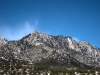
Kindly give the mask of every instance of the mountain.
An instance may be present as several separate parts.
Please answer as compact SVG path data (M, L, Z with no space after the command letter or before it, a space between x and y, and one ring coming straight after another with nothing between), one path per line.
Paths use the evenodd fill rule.
M52 67L68 69L71 68L76 68L82 69L94 67L100 67L100 49L94 46L93 46L87 42L86 41L82 41L78 42L74 40L70 37L69 36L67 37L61 35L55 36L54 36L39 32L40 31L34 31L34 32L28 35L17 41L7 41L0 37L0 63L7 62L14 63L14 61L22 61L23 63L30 64L34 64L47 67Z
M7 40L0 36L0 46L6 44L7 42Z

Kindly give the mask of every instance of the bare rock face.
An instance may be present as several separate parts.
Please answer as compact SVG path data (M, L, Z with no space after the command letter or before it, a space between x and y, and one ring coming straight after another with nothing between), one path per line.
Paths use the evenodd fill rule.
M34 64L36 63L40 65L51 66L69 68L83 68L92 67L90 66L95 67L100 67L100 50L96 47L91 45L85 41L83 41L77 42L70 37L65 37L60 35L58 36L47 35L47 34L36 31L28 35L17 41L11 41L7 42L2 38L0 36L0 43L2 46L0 48L0 59L3 59L9 61L7 60L11 61L15 60L26 61L28 65L29 64ZM5 45L2 45L3 44Z
M6 41L3 37L0 36L0 45L3 45L7 43L7 39Z

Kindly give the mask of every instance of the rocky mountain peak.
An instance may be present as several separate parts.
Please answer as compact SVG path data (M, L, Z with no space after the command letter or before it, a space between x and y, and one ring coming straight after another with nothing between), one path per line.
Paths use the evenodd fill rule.
M30 34L40 34L42 32L36 31L32 31L34 32Z
M76 64L79 66L80 66L79 64L83 65L84 64L88 66L100 66L100 50L97 48L91 45L85 41L78 42L74 40L70 37L65 37L61 35L57 36L50 35L43 33L42 33L38 31L34 31L34 32L24 37L20 40L16 41L9 41L9 43L5 43L5 45L0 47L0 53L1 51L0 55L1 57L5 57L5 59L7 59L11 60L12 58L16 60L21 60L29 62L34 64L35 62L40 63L40 62L45 65L44 63L46 63L46 65L50 64L50 66L55 65L52 63L58 63L56 64L58 67L58 64L63 65L65 67L75 67L75 63ZM0 38L0 42L3 43L6 41L2 38Z
M35 37L40 38L46 38L50 36L44 33L42 33L38 31L34 31L33 34L32 32L30 37L33 38Z

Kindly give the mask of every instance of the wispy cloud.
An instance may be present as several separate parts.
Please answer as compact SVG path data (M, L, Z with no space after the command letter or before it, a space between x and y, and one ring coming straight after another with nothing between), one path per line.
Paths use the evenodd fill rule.
M0 36L1 36L7 39L8 40L18 40L22 38L24 36L28 34L33 32L35 29L36 31L36 29L38 25L38 21L33 22L35 23L31 23L27 21L25 22L24 22L20 24L16 24L15 28L13 25L13 27L10 25L4 25L0 26Z
M78 42L79 42L79 39L75 37L72 37L72 39Z

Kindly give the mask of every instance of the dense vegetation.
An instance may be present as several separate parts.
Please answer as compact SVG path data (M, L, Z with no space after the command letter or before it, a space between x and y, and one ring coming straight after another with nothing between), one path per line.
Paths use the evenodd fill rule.
M41 74L46 75L48 74L46 73L50 73L50 75L68 75L66 74L71 75L75 75L75 72L80 73L82 74L80 75L85 75L86 72L87 74L88 75L91 73L95 75L95 71L96 71L100 72L100 68L92 68L88 70L89 69L79 69L75 70L71 69L71 70L64 69L56 68L52 66L51 67L41 66L36 65L38 64L32 65L34 64L26 65L26 64L22 62L17 61L14 63L8 63L6 62L2 64L4 65L0 65L0 75L5 75L3 74L8 75L43 75Z

